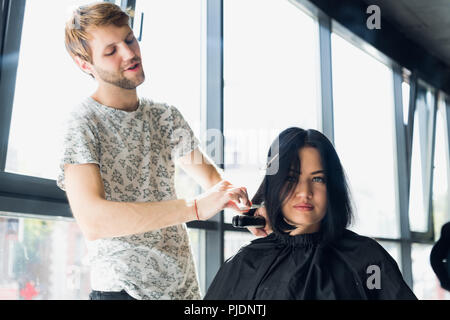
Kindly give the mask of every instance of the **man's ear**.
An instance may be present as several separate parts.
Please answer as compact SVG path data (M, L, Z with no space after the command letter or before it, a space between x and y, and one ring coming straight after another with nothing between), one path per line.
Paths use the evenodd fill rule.
M80 68L82 71L88 74L93 76L92 67L93 69L92 64L77 56L74 57L75 62Z

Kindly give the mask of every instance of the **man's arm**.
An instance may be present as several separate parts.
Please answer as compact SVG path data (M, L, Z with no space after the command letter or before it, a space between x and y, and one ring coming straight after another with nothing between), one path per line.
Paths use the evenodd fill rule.
M192 177L205 189L207 189L216 184L223 179L221 174L221 170L205 155L197 148L190 153L179 159L177 163L186 173ZM273 232L264 207L256 211L254 215L264 217L266 221L266 224L264 228L247 228L251 233L258 237L263 237ZM248 196L246 188L244 188L245 192ZM239 212L244 214L245 212Z
M92 240L107 237L114 237L140 233L189 221L196 219L193 203L185 200L176 200L160 202L135 202L137 203L107 201L105 198L104 186L101 178L98 166L94 164L70 165L65 165L66 192L72 211L80 227L87 239Z
M176 161L176 165L177 164L205 190L210 188L218 183L223 180L221 170L207 156L203 154L199 148L196 149L187 154Z
M197 219L193 200L174 200L158 202L119 202L106 200L103 184L98 165L94 164L65 164L65 177L66 193L73 213L83 233L88 240L94 240L102 238L116 237L136 234L171 226ZM239 202L241 198L244 203L249 200L246 194L241 188L236 188L226 181L221 181L208 191L198 196L197 205L200 220L206 220L227 207L236 209L237 207L230 202L234 201Z

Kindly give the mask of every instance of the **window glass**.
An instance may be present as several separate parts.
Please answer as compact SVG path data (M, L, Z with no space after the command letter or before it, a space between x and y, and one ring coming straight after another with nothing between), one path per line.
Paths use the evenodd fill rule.
M139 94L150 98L155 101L173 105L179 109L194 131L198 138L200 134L201 106L201 94L202 48L203 44L202 27L204 16L202 12L202 0L137 0L136 4L134 28L135 35L139 37L141 13L144 13L142 35L140 45L146 80L138 89Z
M395 242L389 241L378 241L379 244L383 246L383 247L393 258L396 262L400 270L402 270L401 263L400 244Z
M417 130L414 130L413 135L413 139L411 161L411 175L410 188L409 211L409 221L411 230L425 232L427 229L427 224L424 203L424 179L421 164L422 164L420 150L419 134ZM414 119L414 125L415 129L418 128L418 112L415 112Z
M438 108L436 118L436 128L434 161L433 184L433 194L432 198L433 204L433 211L435 240L439 239L442 226L446 223L450 222L449 191L448 187L449 183L448 179L450 175L449 171L449 142L447 134L446 122L444 108L446 108L445 102L441 101Z
M205 281L206 277L205 268L206 267L205 260L205 230L196 229L188 228L191 246L193 254L194 255L197 274L199 280L200 286L201 291L204 296L205 293Z
M316 47L318 36L316 21L288 1L270 0L248 0L244 1L224 1L224 125L225 147L225 176L236 186L246 186L251 198L262 180L267 153L273 139L283 130L291 126L297 126L307 129L317 127L316 71L315 65L318 54ZM230 222L234 212L226 210L225 221Z
M70 108L95 91L97 82L80 71L68 54L64 45L64 26L73 9L81 5L92 3L92 0L63 0L50 3L44 5L39 0L29 0L26 4L10 134L5 171L10 172L52 179L56 179L61 143L60 135L64 130L64 120ZM197 136L200 136L200 101L201 21L201 1L151 0L153 1L137 1L135 28L135 33L140 31L140 12L145 12L143 35L141 46L143 59L147 80L138 89L138 93L155 101L168 103L177 107L189 123ZM176 178L177 192L180 197L189 196L198 192L196 188L183 188L184 184L194 184L181 170L177 170ZM35 50L44 46L47 50ZM180 10L173 10L174 6ZM46 37L41 37L44 32Z
M224 258L225 260L229 258L238 252L241 247L247 244L251 241L257 239L254 235L249 232L231 231L225 231L224 234L225 243L224 248Z
M413 243L412 246L412 262L413 284L413 291L419 300L450 300L450 292L447 291L440 287L440 283L430 264L430 256L432 245Z
M86 263L87 253L83 237L76 223L68 219L58 220L14 217L3 212L0 215L0 299L11 300L64 300L68 299L87 300L90 290L89 268Z
M134 27L134 32L137 38L140 33L142 12L144 14L142 27L142 38L140 45L146 80L138 89L138 94L149 98L156 102L162 102L176 107L181 113L195 133L196 137L200 139L202 79L202 53L204 40L202 27L204 23L203 0L137 0L136 5ZM192 197L200 192L200 188L183 170L177 169L175 179L178 198Z
M403 114L403 118L404 124L407 124L408 122L409 109L410 91L410 85L406 82L402 82L402 94Z
M413 141L412 147L411 168L410 196L409 203L409 217L410 227L412 231L421 232L426 232L428 229L428 207L426 207L427 200L423 197L428 193L426 188L428 188L426 179L428 173L425 171L427 167L427 159L429 150L428 141L430 132L429 127L430 126L434 102L431 94L423 89L419 91L414 118Z
M355 206L355 223L351 228L355 231L365 235L388 238L394 238L399 237L398 213L396 212L395 191L393 111L392 70L382 63L337 35L332 33L333 88L334 100L334 114L335 146L349 180Z
M26 218L0 211L0 300L87 300L91 291L86 247L84 238L77 224L72 219L45 217L38 217ZM205 231L197 229L188 229L197 272L202 292L205 292Z
M69 0L51 1L28 0L26 2L14 100L5 171L27 175L52 179L56 179L59 160L59 152L61 145L64 120L70 108L89 95L95 90L95 82L78 68L65 49L64 40L64 33L65 23L71 13L77 6L93 2L88 0Z

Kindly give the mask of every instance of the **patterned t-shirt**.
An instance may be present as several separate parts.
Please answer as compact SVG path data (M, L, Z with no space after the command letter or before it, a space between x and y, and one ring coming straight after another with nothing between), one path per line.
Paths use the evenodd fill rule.
M65 190L64 177L64 163L74 164L93 163L98 164L102 179L107 200L126 202L144 202L163 201L176 199L174 180L175 167L174 160L193 150L198 146L198 142L189 126L176 108L141 98L137 110L129 112L105 106L88 97L69 115L57 184L61 189ZM153 231L127 236L100 239L93 241L86 241L90 264L91 286L93 290L104 291L119 291L123 289L135 299L200 299L200 292L187 230L186 223Z

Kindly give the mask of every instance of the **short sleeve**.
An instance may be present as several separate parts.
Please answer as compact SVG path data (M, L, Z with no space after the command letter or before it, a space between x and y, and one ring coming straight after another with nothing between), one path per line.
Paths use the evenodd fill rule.
M199 144L198 140L195 136L191 128L177 108L170 106L173 127L171 132L170 143L172 154L173 159L175 160L184 156L197 148Z
M65 175L64 168L65 164L77 164L94 163L100 165L99 146L99 142L87 119L78 115L72 114L66 122L66 126L60 158L59 170L57 180L57 186L65 191Z

